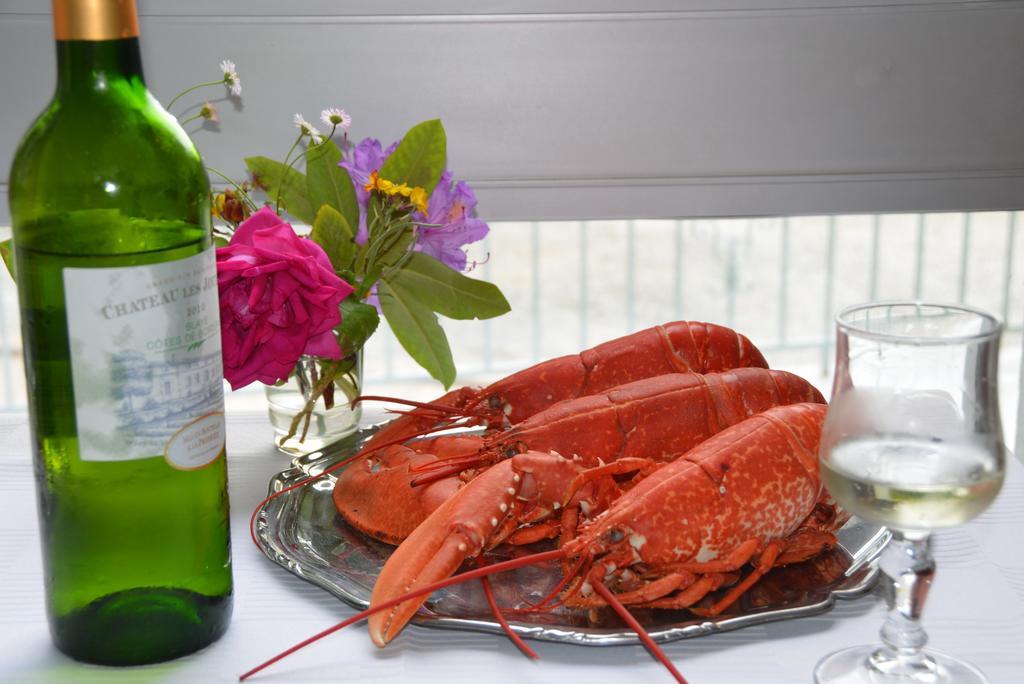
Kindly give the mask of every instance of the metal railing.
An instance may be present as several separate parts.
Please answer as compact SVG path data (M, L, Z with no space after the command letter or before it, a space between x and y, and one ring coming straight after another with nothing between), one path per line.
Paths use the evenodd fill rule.
M719 322L746 333L768 354L778 353L825 376L832 362L834 312L857 301L906 298L964 302L996 312L1007 322L1008 348L1014 348L1024 312L1024 284L1014 265L1024 263L1017 235L1021 212L988 212L969 214L905 214L714 220L547 222L495 224L478 255L484 262L474 275L498 283L514 305L511 313L499 319L467 324L446 322L462 378L475 378L502 373L560 353L569 353L658 322L686 318ZM386 364L375 363L372 350L367 359L368 380L384 382L411 380L424 374L408 361L392 357L399 349L387 330L380 333Z
M573 352L639 328L674 319L708 320L734 327L753 339L775 364L826 376L832 361L833 316L840 307L863 300L919 298L970 303L1002 315L1010 335L1004 347L1019 356L1024 294L1021 272L1015 270L1024 248L1016 238L1022 212L990 212L967 214L910 214L659 221L610 221L495 223L489 236L470 255L480 263L473 275L499 284L514 307L510 314L490 321L445 322L462 383L495 376L552 356ZM25 406L15 288L4 276L0 296L0 409L11 410ZM405 355L385 325L371 342L365 361L366 382L382 384L426 379L426 374Z

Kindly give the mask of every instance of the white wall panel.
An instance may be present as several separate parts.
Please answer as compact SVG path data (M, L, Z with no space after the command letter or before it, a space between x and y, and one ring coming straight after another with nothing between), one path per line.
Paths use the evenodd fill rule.
M691 216L1016 208L1024 206L1024 2L742 0L486 2L456 0L361 3L218 0L139 0L149 86L165 101L190 83L217 76L217 62L226 56L238 63L245 90L239 107L223 101L220 132L190 127L210 164L238 174L244 154L282 155L292 140L291 115L300 110L312 121L324 106L343 106L355 117L354 134L393 139L418 120L439 115L448 127L451 167L478 187L482 212L490 219ZM48 99L54 79L48 3L38 0L6 0L0 11L0 165L8 164L19 135Z

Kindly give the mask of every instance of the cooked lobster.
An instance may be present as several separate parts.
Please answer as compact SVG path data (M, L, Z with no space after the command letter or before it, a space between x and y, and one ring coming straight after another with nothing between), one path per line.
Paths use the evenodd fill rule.
M594 583L601 582L623 603L655 607L685 608L694 605L710 592L736 578L731 575L752 561L756 567L723 597L701 610L708 615L718 615L772 566L806 559L835 542L830 526L842 518L835 514L820 516L822 487L818 474L817 449L826 406L804 403L769 409L720 432L672 462L660 467L610 504L604 513L580 525L577 536L562 547L565 560L579 567L562 601L570 605L586 606L605 605L606 601L592 593ZM511 460L503 471L488 470L436 511L393 553L377 578L370 607L444 578L465 562L503 541L523 519L533 521L570 505L587 475L560 476L549 481L533 453L525 461ZM384 645L406 624L424 600L422 596L370 617L370 635L377 644Z
M746 337L728 328L710 323L679 321L657 326L600 344L582 352L545 361L506 377L484 388L458 388L429 403L406 402L416 407L388 424L364 445L363 454L449 425L460 419L467 423L495 428L508 424L516 424L561 401L597 393L640 379L671 373L705 373L744 367L768 368L763 355ZM363 396L361 400L376 399L395 401L391 398Z
M577 456L586 468L627 458L645 458L659 463L672 460L719 431L772 406L804 402L825 403L820 393L810 383L791 373L755 368L743 368L719 373L674 373L640 380L596 394L560 402L525 419L509 429L492 432L482 437L443 437L387 447L355 461L340 474L333 493L337 509L348 522L366 534L397 545L465 481L501 459L526 451L554 452L567 457ZM556 535L560 528L549 524L545 532Z

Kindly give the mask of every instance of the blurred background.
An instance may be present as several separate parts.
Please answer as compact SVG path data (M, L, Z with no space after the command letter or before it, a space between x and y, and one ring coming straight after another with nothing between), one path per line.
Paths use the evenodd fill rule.
M489 238L471 248L475 276L496 282L511 300L511 314L485 322L445 322L462 384L485 382L540 360L573 352L640 328L675 319L707 320L735 327L760 346L773 366L801 373L829 394L835 312L863 300L915 298L968 303L994 312L1007 323L999 382L1008 443L1016 432L1023 309L1021 211L1024 206L1024 81L1024 3L939 0L636 0L626 6L610 0L469 0L346 2L323 0L138 0L147 84L164 103L188 85L221 77L217 64L225 57L237 63L243 86L241 98L229 98L220 87L183 99L173 113L185 119L208 98L220 108L220 124L194 122L187 127L208 164L240 179L245 155L283 156L295 134L290 120L297 111L313 122L322 108L338 106L353 114L352 139L373 135L387 144L419 120L440 116L449 135L449 169L476 189L480 215L492 225ZM54 80L49 3L38 0L2 0L0 9L0 227L6 226L6 168L20 135L50 98ZM365 359L366 390L425 400L442 392L383 329L370 342ZM0 409L25 408L16 290L5 277L0 285ZM266 410L261 385L227 395L229 410Z

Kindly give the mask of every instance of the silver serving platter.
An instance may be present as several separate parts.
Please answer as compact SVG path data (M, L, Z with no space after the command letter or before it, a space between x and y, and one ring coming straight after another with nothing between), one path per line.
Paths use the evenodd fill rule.
M711 634L767 622L813 615L828 611L837 599L853 599L871 590L878 576L876 557L891 535L883 528L853 519L838 533L839 547L808 562L771 571L725 613L715 618L700 618L686 611L638 609L633 612L654 638L662 642ZM394 547L370 538L346 524L336 511L331 496L335 478L330 474L272 499L256 518L256 536L264 554L299 577L323 588L358 609L367 608L375 579ZM535 604L553 588L560 577L557 565L528 567L492 576L491 583L499 605L505 609L511 628L524 638L596 646L640 643L638 637L609 610L579 610L560 607L549 613L516 613L514 609ZM440 628L503 633L490 611L479 580L437 591L412 621L416 624ZM271 478L269 492L279 492L350 456L378 427L362 429L323 450L295 458L290 468ZM499 560L537 550L498 548L492 559Z

